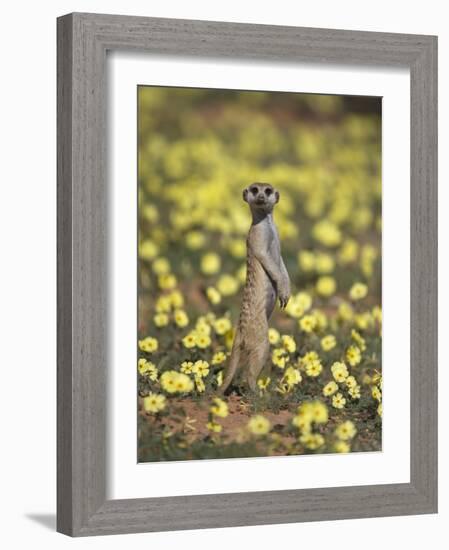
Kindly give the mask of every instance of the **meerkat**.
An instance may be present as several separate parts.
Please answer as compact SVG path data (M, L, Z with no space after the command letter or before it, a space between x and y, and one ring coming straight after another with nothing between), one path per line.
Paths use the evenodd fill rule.
M252 223L247 236L247 271L240 314L237 326L230 358L221 387L221 393L225 392L238 373L242 375L243 380L253 392L257 387L257 380L269 357L268 322L278 297L281 309L286 308L290 295L290 282L288 273L281 255L280 242L277 229L273 220L273 210L280 197L279 192L268 183L254 183L243 190L243 200L248 203L252 216Z

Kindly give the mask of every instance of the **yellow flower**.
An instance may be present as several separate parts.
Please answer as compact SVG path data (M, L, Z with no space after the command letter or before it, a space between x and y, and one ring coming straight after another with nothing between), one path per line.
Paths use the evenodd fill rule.
M328 220L323 220L317 223L316 223L312 230L312 234L315 239L325 245L325 246L332 247L339 245L342 239L341 232L335 224Z
M222 370L218 372L216 376L217 386L220 387L222 385L223 381L223 370Z
M312 299L308 293L302 292L292 296L289 301L285 310L288 315L294 318L299 318L303 316L305 312L309 310L312 304Z
M189 361L185 361L181 364L180 371L185 374L192 374L193 362Z
M325 351L329 351L336 347L336 340L335 336L331 335L327 335L321 339L321 348Z
M223 418L227 417L229 413L229 409L227 403L221 399L219 398L214 398L213 400L213 404L210 408L210 413L211 413L216 416Z
M322 371L323 368L321 362L318 360L313 360L308 362L307 362L305 366L305 371L307 375L308 376L312 377L316 377L320 375Z
M318 400L310 402L310 410L311 418L314 422L318 424L322 424L327 423L328 419L328 410L326 405L322 402Z
M357 346L353 345L351 345L346 351L345 355L347 360L349 364L353 367L357 365L361 362L361 354L360 350Z
M380 402L381 400L381 393L380 389L376 386L373 386L371 392L374 399Z
M375 306L372 310L372 315L375 321L376 321L379 323L383 322L382 321L382 311L380 307L379 306Z
M206 426L208 429L208 430L216 433L220 433L222 430L222 426L219 424L213 421L209 421L206 425Z
M272 328L269 328L268 333L268 337L270 344L275 345L279 342L280 338L280 334L279 333L276 329Z
M315 258L315 268L318 273L322 274L326 274L331 273L334 269L335 264L334 260L330 254L324 253L318 253Z
M382 403L379 403L377 410L377 414L381 417L382 417L383 407L382 408Z
M159 217L158 211L156 207L152 204L147 203L142 206L142 214L145 219L152 223L154 223L158 221Z
M156 313L153 319L154 322L156 326L160 328L161 327L167 326L169 322L169 318L167 314L162 312L160 313Z
M340 393L335 394L332 399L332 403L333 407L337 409L343 409L346 403L346 400L343 395L339 392Z
M362 384L366 385L370 385L372 382L372 377L369 375L365 373L362 378Z
M319 295L326 297L332 296L335 292L337 287L336 282L334 278L330 276L322 276L317 280L316 285L316 290Z
M284 374L283 379L290 387L296 385L302 381L301 373L296 369L291 366L286 369L286 370Z
M212 365L217 365L223 363L226 359L226 355L224 352L220 351L218 352L216 352L213 356L211 362Z
M365 351L366 349L366 343L364 338L354 329L351 332L351 336L353 340L354 340L361 351Z
M353 319L354 313L351 305L346 302L342 302L339 306L338 310L338 314L339 318L343 321L350 321Z
M198 334L196 337L196 343L199 348L204 349L210 346L211 344L211 339L208 335L204 334Z
M355 240L351 239L346 239L343 243L340 249L338 254L338 258L341 264L345 265L346 264L353 263L357 259L358 251L358 244Z
M236 258L245 258L246 254L246 243L244 239L234 239L230 241L229 246L229 253Z
M183 346L189 349L195 347L197 344L197 338L195 333L193 332L192 332L188 334L182 339Z
M223 274L219 279L217 283L217 287L220 293L224 296L229 296L235 294L239 288L239 284L236 278L228 274Z
M152 269L155 274L160 275L165 275L169 273L171 268L170 263L166 258L162 257L155 259L152 264Z
M380 388L382 384L382 378L380 373L379 373L376 369L372 377L371 382L372 384L379 385Z
M155 308L157 313L166 313L170 312L171 308L171 302L170 297L166 295L163 295L158 297Z
M315 329L317 323L316 318L314 315L306 315L300 319L299 323L299 327L303 332L310 333Z
M259 388L259 389L263 391L267 389L271 382L271 378L269 377L265 377L257 380L257 384Z
M301 307L302 307L305 312L309 310L312 306L312 298L308 293L304 292L299 292L295 297L295 298L300 306Z
M187 393L193 390L193 383L190 377L188 376L184 373L177 373L177 376L175 384L176 386L176 390L181 393Z
M232 327L231 323L229 319L225 317L223 317L216 320L213 326L214 326L215 332L219 335L223 335L231 329Z
M342 441L340 440L335 442L333 447L335 452L342 453L349 453L351 449L349 444L346 441Z
M335 430L335 434L340 440L347 441L353 439L357 432L357 430L353 422L348 420L339 424Z
M211 328L207 319L205 316L200 316L197 320L195 328L197 335L204 335L209 336L211 332Z
M320 359L318 353L315 351L310 351L305 354L299 361L301 366L306 367L307 363L312 362L317 360L319 361Z
M362 330L365 330L370 327L374 325L374 320L369 311L368 311L355 315L355 322L358 328Z
M157 256L158 252L158 248L156 244L152 241L148 239L147 239L140 244L139 249L139 257L145 260L151 260L155 258Z
M202 233L198 231L190 231L186 236L186 244L189 249L193 250L197 250L203 247L205 244L206 239L204 233Z
M192 368L192 372L197 376L202 377L206 377L209 373L209 365L207 361L201 360L197 360L194 364Z
M227 349L230 350L232 347L234 339L235 333L236 332L232 329L225 334L224 338L224 342Z
M174 318L176 325L182 328L186 327L189 323L189 319L185 311L183 310L177 309L174 314Z
M357 387L357 381L356 379L352 374L345 379L345 384L349 389Z
M331 396L337 392L338 390L338 386L334 381L330 381L324 386L322 392L324 396Z
M201 393L205 391L205 385L203 380L201 376L195 376L195 382L196 388L199 393Z
M141 350L145 352L151 353L157 350L158 348L158 342L156 338L151 337L147 337L139 341L138 343L140 350Z
M158 394L150 393L149 395L143 398L143 405L145 412L152 413L157 413L164 409L166 405L166 398L163 394Z
M305 312L303 308L299 303L297 299L293 296L289 300L285 309L286 314L290 316L290 317L297 318L297 319L304 315Z
M354 283L349 292L349 297L350 295L351 300L356 301L365 298L368 292L368 286L362 283L358 282Z
M251 433L255 435L263 435L268 434L271 428L271 425L268 419L261 415L255 415L251 417L248 423L248 428Z
M162 274L158 276L158 281L159 287L163 290L170 290L176 287L177 281L176 276L170 273L166 274Z
M285 355L285 350L281 349L274 349L272 353L272 362L273 364L281 369L284 369L289 359L289 357Z
M138 362L138 369L139 373L143 376L147 376L149 378L153 381L157 380L158 370L155 365L151 362L150 362L143 358L141 358Z
M173 290L168 296L169 301L170 299L170 304L173 308L177 309L181 308L184 304L184 299L182 293L178 290Z
M328 323L326 315L322 310L321 310L316 309L312 310L311 314L313 314L316 320L316 328L319 330L323 330L327 328Z
M344 380L348 377L349 373L347 368L345 364L342 362L334 362L332 366L331 367L331 371L335 380L340 383L344 382Z
M292 424L296 427L303 433L307 433L311 431L311 426L312 420L310 414L298 413L297 415L292 418Z
M215 253L211 252L204 255L201 259L200 267L202 272L207 275L211 275L216 273L220 270L221 266L221 261L220 257Z
M162 388L168 393L176 393L177 389L177 383L178 373L175 371L164 371L160 377L160 383Z
M221 296L217 289L213 287L208 287L206 291L206 293L207 297L212 304L215 305L219 304L221 301Z
M286 335L282 335L282 345L284 349L290 353L294 353L296 350L296 345L295 341L292 336Z
M355 229L359 230L363 230L367 228L371 224L373 216L371 210L365 207L366 208L361 208L355 211L352 218L351 222Z
M298 407L297 414L293 419L293 424L303 432L310 432L312 422L319 424L324 424L328 422L328 410L326 405L319 400L315 400L304 403Z
M315 258L314 253L310 251L305 250L298 253L298 263L302 271L307 272L313 271L315 268Z
M307 449L311 450L315 450L323 446L325 441L323 436L318 433L313 433L307 432L309 433L304 433L300 436L299 440Z
M348 392L352 399L359 399L361 396L361 392L360 387L361 386L357 385L352 388L350 388Z

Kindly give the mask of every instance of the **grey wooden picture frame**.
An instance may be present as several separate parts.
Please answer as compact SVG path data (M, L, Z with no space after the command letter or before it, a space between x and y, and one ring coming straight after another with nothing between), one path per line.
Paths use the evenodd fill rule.
M58 206L58 328L57 531L74 536L222 527L432 513L437 512L437 38L432 36L289 27L74 13L57 19L58 60ZM107 282L108 216L108 187L106 169L106 53L110 50L124 50L157 54L284 61L409 67L411 78L411 184L411 317L410 321L411 347L411 472L410 483L116 500L106 499L106 411L108 296Z

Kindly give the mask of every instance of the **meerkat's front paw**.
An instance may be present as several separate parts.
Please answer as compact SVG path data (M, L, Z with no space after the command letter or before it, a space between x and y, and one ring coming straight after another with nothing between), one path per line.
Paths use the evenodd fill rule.
M287 305L290 298L290 289L287 287L280 287L278 291L278 296L281 309L285 309Z

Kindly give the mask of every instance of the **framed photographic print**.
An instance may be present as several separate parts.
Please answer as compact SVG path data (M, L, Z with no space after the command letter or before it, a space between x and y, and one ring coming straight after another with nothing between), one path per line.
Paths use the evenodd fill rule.
M58 531L75 536L295 522L437 512L436 302L437 66L437 37L71 13L58 19Z

